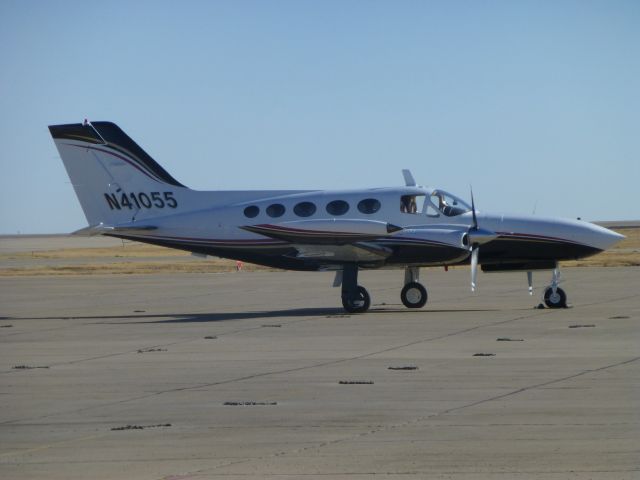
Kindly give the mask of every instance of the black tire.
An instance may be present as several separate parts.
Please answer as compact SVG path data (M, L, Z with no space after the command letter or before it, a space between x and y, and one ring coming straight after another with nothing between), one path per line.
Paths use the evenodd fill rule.
M350 298L344 295L342 297L342 303L345 310L350 313L364 313L369 309L370 305L370 297L366 289L361 286L357 286L357 296L354 298Z
M422 308L427 303L428 297L426 288L421 284L417 282L410 282L404 286L401 292L401 302L408 308Z
M567 308L566 300L567 300L566 294L562 288L556 288L556 293L554 296L552 287L547 287L544 294L544 302L548 308Z

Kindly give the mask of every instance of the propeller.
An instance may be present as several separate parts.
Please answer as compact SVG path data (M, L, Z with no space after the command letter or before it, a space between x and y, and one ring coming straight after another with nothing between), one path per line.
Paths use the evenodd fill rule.
M475 243L471 248L471 292L475 292L476 287L477 269L478 264L479 246Z
M467 240L471 255L471 291L475 292L476 286L478 262L479 256L479 249L480 245L491 241L498 236L495 232L483 229L479 227L476 212L472 187L470 187L472 212L472 224L467 233Z
M473 238L472 233L476 233L478 230L478 225L474 199L472 187L470 185L470 191L472 207L472 218L473 222L469 232L470 239L469 237L471 252L471 291L475 292L476 287L477 273L478 260L479 252L479 245L477 242L473 242Z
M478 229L478 225L475 207L474 198L473 193L472 186L470 186L470 191L472 206L472 215L473 223L472 228L477 230Z

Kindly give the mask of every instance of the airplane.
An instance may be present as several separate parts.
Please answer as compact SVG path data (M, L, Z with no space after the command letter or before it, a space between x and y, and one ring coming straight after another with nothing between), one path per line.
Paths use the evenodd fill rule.
M403 170L404 186L349 190L273 190L195 191L177 181L113 122L85 122L48 126L85 215L89 226L73 233L81 235L102 235L184 250L200 256L216 256L277 268L304 271L336 271L333 287L341 287L342 306L349 313L365 313L371 305L370 294L358 282L358 270L384 268L404 269L404 284L400 293L401 302L408 308L422 308L428 301L427 289L419 280L420 267L470 265L472 292L476 289L478 265L484 272L527 271L529 293L533 294L532 271L552 270L551 283L544 289L543 300L548 308L567 307L567 295L560 285L559 261L579 259L602 252L625 237L600 226L579 220L486 214L476 211L472 190L470 204L459 197L440 189L418 186L409 170Z

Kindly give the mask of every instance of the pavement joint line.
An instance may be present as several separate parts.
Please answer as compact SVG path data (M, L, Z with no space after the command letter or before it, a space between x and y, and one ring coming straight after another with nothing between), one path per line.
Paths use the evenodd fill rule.
M574 474L589 473L607 474L614 473L627 473L640 472L640 469L635 469L615 470L552 470L548 471L542 470L513 471L497 470L486 470L479 473L466 470L450 470L436 473L440 477L444 475L464 475L473 478L479 478L479 475L509 475L511 479L513 475L544 475L569 474L574 477ZM281 477L320 477L369 476L413 476L425 474L432 476L434 472L423 470L409 471L369 472L365 471L357 472L326 472L304 473L282 473L278 472L266 474L260 474L260 478ZM206 477L251 477L256 476L251 474L227 473L209 473ZM191 476L172 475L163 477L159 480L186 480L196 477Z
M355 440L383 432L402 428L424 422L434 418L441 417L462 410L470 408L486 403L502 399L552 384L558 383L593 373L632 363L640 360L640 356L623 361L593 369L586 370L570 375L544 382L517 389L507 393L469 403L424 416L408 420L404 422L369 429L365 431L338 439L320 442L316 445L303 447L287 451L280 451L265 455L238 460L183 474L175 474L161 477L160 480L179 479L187 479L195 475L201 475L214 470L265 459L297 454L311 450L315 450L349 441ZM621 470L621 472L631 472L640 471L640 469L632 469L628 470ZM610 471L588 471L588 473L606 473ZM421 472L410 472L409 474L416 474ZM612 470L613 474L619 470Z
M202 383L185 387L169 389L98 405L94 405L69 412L61 412L30 418L26 418L1 422L0 425L6 425L36 418L47 418L65 413L70 414L82 412L93 409L106 407L145 399L160 395L223 385L274 375L278 375L343 363L366 358L423 343L430 342L470 332L481 328L499 325L549 313L547 310L534 310L533 313L486 324L479 325L461 330L419 340L415 340L411 342L351 357L297 367L260 373L208 383ZM137 349L129 352L106 355L106 357L135 353ZM262 329L262 326L252 327L246 330ZM183 342L185 343L195 341L195 338ZM75 360L71 362L79 362L82 360Z
M74 414L97 408L102 408L150 398L169 393L174 393L210 387L260 378L267 376L290 373L314 368L318 368L362 359L423 343L435 341L484 328L513 322L528 318L552 314L562 310L546 309L544 310L534 310L529 314L476 326L434 337L430 337L356 356L292 368L254 374L216 382L206 383L177 388L169 389L98 405L94 405L67 412L58 412L36 417L17 419L0 422L0 425L12 424L30 420L47 418L63 414ZM590 305L608 303L628 298L632 298L639 295L631 295L594 303ZM111 354L106 357L135 353L137 349L130 352ZM246 331L263 328L260 325L242 330ZM192 339L181 342L174 342L174 344L181 343L189 343L197 339ZM315 320L324 318L324 316L317 316ZM12 370L8 372L0 372L0 374L14 372ZM305 321L310 319L297 320ZM76 360L77 363L83 360Z
M138 348L131 351L119 352L97 356L49 364L48 367L54 367L66 365L71 365L84 362L114 357L136 353L140 353ZM172 346L182 344L187 344L201 339L198 337L174 342L143 347L143 349L147 349ZM233 335L255 330L262 329L262 326L250 327L223 332L216 335L217 337ZM286 325L320 319L325 316L318 316L314 317L287 322L282 322L282 325ZM11 369L4 371L0 371L0 375L15 373L16 369ZM22 333L40 333L47 330L39 330L36 332L19 332ZM53 328L48 330L56 330L62 328L69 328L65 326ZM93 325L90 323L86 323L79 325L75 325L76 327L80 326ZM68 317L66 318L81 319L88 317ZM151 318L157 318L165 315L159 315L157 316L151 316Z
M371 357L383 353L422 343L434 341L486 327L498 325L536 316L541 316L553 312L549 310L535 310L530 314L477 326L437 336L414 341L404 344L356 356L292 368L253 374L235 378L208 383L203 383L184 387L169 389L111 402L90 406L67 412L60 412L34 417L11 420L0 422L0 425L12 424L24 421L47 418L63 414L74 414L97 408L102 408L144 399L168 393L173 393L211 387L268 376L288 373L327 366ZM111 354L106 357L135 353L137 349L130 352ZM247 330L259 329L263 327L251 327ZM184 342L196 341L192 339Z
M627 473L640 472L640 468L633 468L631 469L591 470L578 470L574 469L560 470L529 470L525 471L505 470L485 470L481 472L477 472L466 470L449 470L435 473L439 477L446 475L464 475L473 478L479 478L486 475L509 475L510 480L515 475L540 475L573 474L591 473L605 474L616 473ZM417 470L415 471L392 471L384 472L374 471L342 472L338 471L334 472L292 473L278 472L258 475L260 478L281 477L324 477L365 476L413 476L425 474L433 476L434 472L425 470ZM254 477L255 475L244 473L207 473L206 477ZM171 475L163 477L159 480L187 480L195 477L188 475Z
M423 339L356 356L292 368L254 374L220 381L164 390L97 405L90 406L66 412L59 412L33 417L9 420L0 423L0 425L8 425L30 420L48 418L66 414L74 414L98 408L102 408L150 398L168 393L174 393L222 385L275 375L290 373L314 368L318 368L362 359L419 344L443 339L477 330L483 328L510 323L528 318L556 313L563 310L546 309L544 310L534 310L529 314L476 326L453 332ZM137 349L126 352L122 352L86 359L81 359L54 365L56 366L128 354L136 353ZM595 305L608 303L625 299L637 297L639 295L635 294L591 303L587 305ZM261 325L235 331L227 334L239 333L262 328ZM168 346L183 343L189 343L200 339L196 338L159 346ZM305 319L289 322L290 323L323 319L324 315L309 319ZM0 374L16 372L13 369Z
M34 453L40 451L56 447L61 445L91 440L103 437L108 434L106 433L102 434L85 436L78 438L69 439L42 445L28 449L24 450L17 450L8 452L0 453L0 458L4 458L12 456Z
M411 418L398 419L397 424L386 423L382 422L378 424L361 425L357 428L350 430L344 430L339 434L344 435L346 434L346 438L336 438L335 433L333 439L326 441L314 442L316 443L306 442L301 445L289 444L279 447L280 452L269 451L259 454L238 456L230 455L226 455L221 458L217 458L217 461L225 462L229 465L222 464L214 464L217 462L212 462L213 458L207 458L203 460L208 460L203 467L203 474L199 474L195 471L195 477L199 478L203 476L208 478L209 476L217 478L224 476L240 476L245 475L247 471L257 466L258 468L262 465L268 464L272 464L274 468L283 467L277 457L282 457L288 461L299 451L305 453L301 456L307 456L316 454L320 457L330 458L333 450L330 445L338 445L338 450L342 450L343 447L348 448L351 443L357 444L359 442L365 445L370 442L379 442L384 443L389 441L388 439L394 437L393 432L399 432L399 435L402 435L403 429L410 429L415 428L424 429L435 428L442 423L450 423L457 418L465 418L465 415L457 416L454 412L469 408L473 412L475 407L490 402L496 401L498 406L503 405L507 406L516 400L508 400L509 397L530 391L543 391L551 388L570 388L574 385L578 387L586 384L589 380L580 380L573 382L570 380L574 378L579 378L591 373L595 373L593 381L597 382L599 378L610 375L614 375L613 371L610 373L605 370L620 366L624 368L618 370L618 373L623 372L628 372L635 367L625 367L623 366L632 364L637 365L637 360L640 360L640 357L629 358L623 361L618 355L618 358L613 358L608 361L609 365L598 366L592 364L595 368L587 370L581 365L574 366L572 374L565 373L565 377L545 381L532 385L522 387L509 392L503 393L505 389L499 388L495 389L490 393L484 393L488 398L482 399L477 401L467 400L468 404L453 406L449 403L444 405L441 412L431 410L431 413L425 412L419 413ZM557 321L562 321L563 318L562 311L545 310L539 311L528 309L520 309L513 308L505 310L500 310L502 319L483 325L476 325L466 330L468 331L480 329L495 324L514 322L522 319L531 318L533 325L542 326L544 331L548 334L554 330ZM38 464L47 465L46 458L42 459L37 455L32 455L31 453L52 448L58 448L62 450L69 449L74 449L73 444L80 441L91 441L92 439L103 438L107 436L109 432L98 432L98 434L92 436L80 438L71 438L67 440L62 440L55 442L48 442L45 444L21 451L17 450L0 455L0 457L6 456L10 457L9 462L2 462L13 465L20 465L21 458L21 454L24 454L25 460L32 458L41 460L34 462L26 462L30 464ZM616 470L614 465L602 465L606 468L588 470L564 469L562 465L558 465L557 471L563 472L561 473L583 471L591 473L602 472L635 472L640 471L637 464L627 465L627 469L620 468ZM591 305L605 305L609 303L618 301L621 299L637 298L639 295L629 295L615 299L610 299L603 301L595 301L591 303L578 305L578 307L587 307ZM323 320L324 315L320 315L316 317L305 316L301 318L296 314L297 319L294 319L289 322L283 322L283 326L286 324L301 322L315 322L319 320ZM399 468L405 471L397 472L375 472L372 474L390 475L388 474L405 475L411 475L417 473L426 473L424 472L407 472L406 465ZM442 336L420 340L410 343L421 343L424 341L433 341L453 335L457 335L462 332L451 332ZM224 471L229 468L235 470L231 465L239 464L238 471L245 471L245 474L225 474ZM221 335L226 335L251 331L262 327L256 326L224 333ZM361 475L364 473L358 471L358 467L355 467L355 472L353 468L348 472L342 474L346 475ZM200 339L200 337L173 342L172 344L187 343ZM352 359L363 358L378 354L378 352L373 352L355 357ZM174 390L188 390L191 388L201 388L186 385L185 388L173 389ZM352 358L344 358L336 361L336 363L343 362L348 362ZM74 326L85 326L90 324L82 322L76 322ZM280 373L278 372L267 372L256 376L262 376ZM148 397L161 394L164 392L143 392L150 393ZM363 315L355 318L362 320L366 323L367 317ZM331 476L331 473L323 472L317 472L318 475ZM532 471L518 471L513 473L523 474L532 473ZM636 425L636 422L625 422L621 425ZM528 322L523 322L513 326L517 329L517 325L523 326L528 324ZM428 319L428 311L422 311L424 318ZM299 369L314 368L314 364L309 366L296 368ZM358 321L350 324L358 326L364 322ZM398 346L387 349L385 351L401 348L404 346ZM502 474L509 474L504 469L496 472ZM182 476L166 477L167 478L187 478ZM460 474L469 473L462 470L458 472L453 472ZM541 315L548 314L553 315L550 317L541 317ZM87 359L79 359L74 362L79 362L89 360ZM485 318L485 321L489 321L496 320L494 315L494 319ZM387 309L386 312L395 312L395 309ZM143 407L148 402L142 402L139 404ZM596 312L603 310L606 307L600 307ZM638 352L629 352L629 357ZM460 466L456 467L452 465L454 470L460 469ZM288 377L285 374L282 378L286 381ZM526 394L524 398L529 398L531 394ZM565 387L562 386L562 382L567 382ZM46 417L59 415L54 413L50 415ZM27 427L33 424L24 424L23 426ZM535 471L545 467L541 465ZM266 476L273 475L278 475L275 473L271 473ZM540 472L550 474L550 471ZM504 318L508 316L516 318ZM41 456L47 457L47 453ZM161 470L158 474L164 474ZM445 472L437 472L442 475ZM288 428L286 425L281 428ZM305 424L304 428L309 428ZM491 397L492 393L496 396ZM523 314L517 317L515 315ZM407 317L411 319L416 317ZM556 425L554 422L550 425ZM274 450L279 449L276 446ZM551 325L552 329L548 329ZM111 354L110 356L119 354ZM117 407L114 411L118 411ZM583 425L582 423L575 425ZM382 435L374 435L379 433ZM253 375L248 376L253 378ZM154 403L151 400L150 404ZM437 417L441 420L436 420ZM210 464L207 467L206 463ZM178 466L177 470L181 469ZM383 345L377 344L381 347ZM490 468L492 466L486 465ZM488 472L481 472L486 474ZM598 372L604 372L599 374ZM328 449L323 447L329 447Z

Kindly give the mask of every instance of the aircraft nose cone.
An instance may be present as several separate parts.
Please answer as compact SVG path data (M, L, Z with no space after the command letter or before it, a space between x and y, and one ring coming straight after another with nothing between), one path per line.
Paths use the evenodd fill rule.
M589 234L589 241L593 246L602 250L606 250L627 237L607 228L592 224L588 224Z
M627 237L614 231L609 229L603 228L604 232L600 233L603 237L603 242L606 242L607 244L606 248L609 248Z

